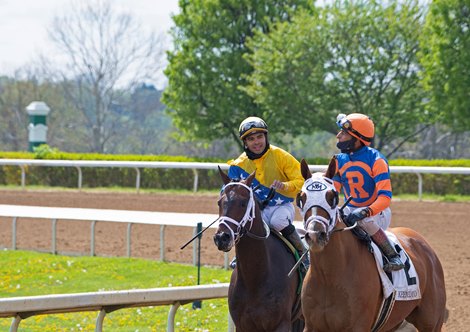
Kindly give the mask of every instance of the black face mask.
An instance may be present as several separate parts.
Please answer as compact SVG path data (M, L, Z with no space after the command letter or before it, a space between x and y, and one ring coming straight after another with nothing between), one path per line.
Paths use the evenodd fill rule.
M356 149L354 147L357 140L354 136L351 140L340 142L337 143L337 148L340 149L342 153L347 153L354 152Z

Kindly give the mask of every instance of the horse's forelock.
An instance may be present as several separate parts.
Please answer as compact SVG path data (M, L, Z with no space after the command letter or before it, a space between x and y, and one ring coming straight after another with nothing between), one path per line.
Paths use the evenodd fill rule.
M227 187L232 187L231 193L232 192L237 192L235 193L240 194L243 192L236 191L238 190L234 187L243 187L241 186L226 186L229 184L234 184L239 183L247 186L250 188L252 187L250 186L246 183L246 179L234 178L236 179L231 179L231 181L224 186L223 189L224 193L226 191ZM243 189L246 189L244 186Z

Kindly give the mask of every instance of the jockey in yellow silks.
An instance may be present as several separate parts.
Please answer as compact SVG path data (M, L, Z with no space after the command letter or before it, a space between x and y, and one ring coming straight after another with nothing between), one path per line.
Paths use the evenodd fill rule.
M244 144L244 151L237 159L228 161L229 167L228 176L235 181L247 178L252 172L256 171L253 187L257 188L254 193L258 201L264 201L267 197L271 188L276 189L276 194L268 203L262 211L263 220L272 228L280 233L290 241L300 254L304 253L306 249L293 224L295 213L293 201L303 184L304 180L300 172L300 164L291 154L280 148L269 144L268 137L268 128L263 119L256 117L249 117L240 123L239 136Z

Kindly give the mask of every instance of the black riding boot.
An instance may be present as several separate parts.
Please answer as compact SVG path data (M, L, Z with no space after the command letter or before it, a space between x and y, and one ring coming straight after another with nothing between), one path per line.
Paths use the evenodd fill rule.
M385 272L388 272L400 270L405 267L404 266L399 257L399 254L395 250L391 243L389 241L386 235L382 229L379 229L375 234L371 236L372 240L374 241L386 257L389 263L385 263L383 268Z
M237 260L236 255L229 264L230 268L235 269L237 262Z
M289 225L284 229L281 232L286 239L291 243L298 252L299 256L302 256L307 250L300 236L293 225ZM305 271L308 270L310 264L308 255L306 255L302 263L305 269Z

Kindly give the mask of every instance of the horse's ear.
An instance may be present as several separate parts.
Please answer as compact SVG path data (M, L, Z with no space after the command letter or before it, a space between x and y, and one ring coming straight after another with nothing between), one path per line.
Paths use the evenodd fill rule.
M330 160L327 170L324 175L326 177L332 179L336 173L336 156L333 156Z
M225 185L229 183L230 181L231 183L231 180L226 173L222 171L222 170L219 165L218 167L219 173L223 182Z
M306 159L302 159L301 162L301 173L304 179L305 180L306 180L312 177L312 174L306 161L304 160Z
M249 188L251 185L253 180L254 180L256 172L256 170L250 174L245 181L245 183Z

